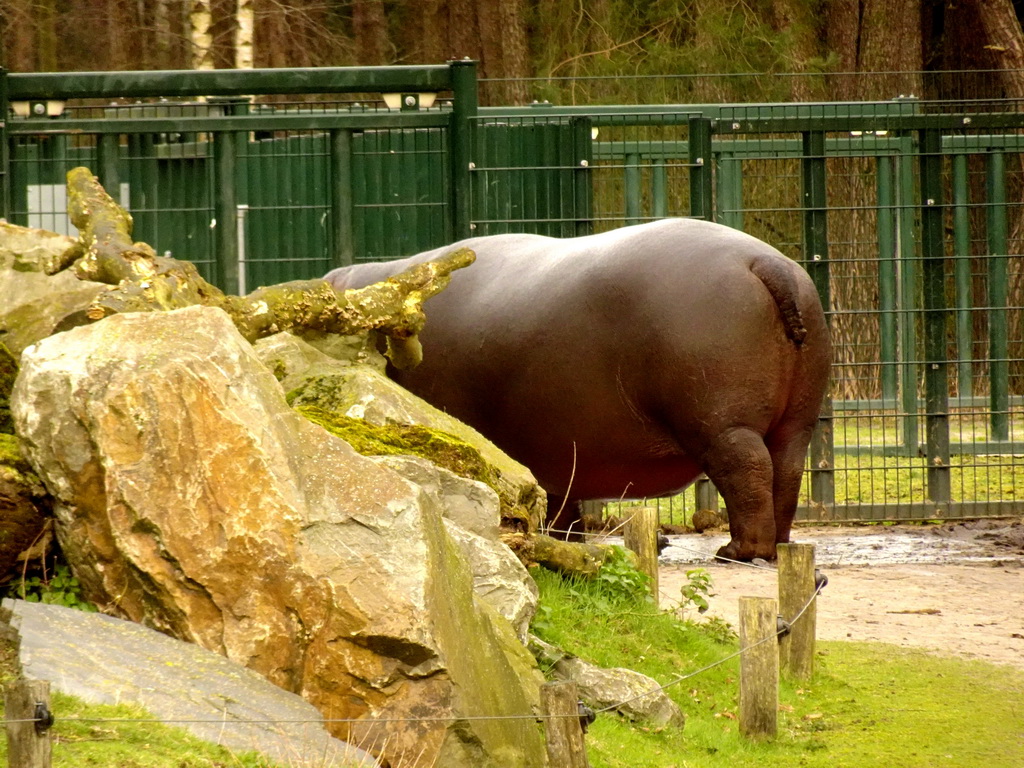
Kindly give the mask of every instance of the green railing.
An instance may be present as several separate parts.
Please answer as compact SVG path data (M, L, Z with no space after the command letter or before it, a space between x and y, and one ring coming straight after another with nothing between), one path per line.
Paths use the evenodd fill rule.
M87 164L136 216L136 237L198 264L205 276L231 291L320 274L341 263L401 256L471 236L517 230L569 237L668 216L695 216L717 221L763 238L806 267L828 309L836 349L833 388L810 451L802 518L876 521L1024 514L1024 269L1022 265L1024 113L970 111L970 105L920 103L916 100L826 104L479 107L472 61L433 67L0 76L0 98L27 104L28 117L10 117L2 130L2 214L17 223L66 228L61 195L65 171ZM714 490L705 482L683 497L659 503L676 522L696 506L715 503ZM56 101L68 102L60 116L43 117ZM385 92L400 97L394 110L380 104Z

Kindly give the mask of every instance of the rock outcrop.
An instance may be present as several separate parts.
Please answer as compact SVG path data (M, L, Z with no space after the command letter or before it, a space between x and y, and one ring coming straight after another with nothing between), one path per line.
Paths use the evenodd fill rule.
M685 723L685 715L676 703L669 698L657 681L643 674L624 668L602 668L566 653L532 635L529 640L529 647L534 654L553 674L557 680L571 680L577 684L580 698L595 710L603 710L609 708L630 720L647 722L658 727L672 726L681 728Z
M4 599L0 619L8 612L19 639L18 653L21 670L27 678L52 681L52 689L95 704L138 704L159 720L187 729L201 739L239 751L255 751L290 768L321 768L326 765L342 768L370 768L378 762L358 748L329 736L321 715L308 703L220 655L133 623L96 613L89 613L55 605Z
M359 419L379 427L402 426L420 426L452 435L475 449L491 471L485 479L500 496L502 523L508 529L534 530L546 517L546 496L529 470L509 457L477 431L413 395L384 375L384 359L357 337L351 337L348 346L337 342L330 348L318 343L316 350L300 338L282 333L257 342L256 348L261 358L280 380L292 407L315 407L334 415Z
M221 310L194 307L172 312L116 315L43 341L23 353L11 409L26 453L54 498L57 536L88 597L111 611L234 659L314 704L333 724L335 734L388 758L456 767L543 765L543 744L531 716L541 681L534 662L504 618L473 590L474 575L465 555L477 535L444 518L443 504L382 461L368 458L288 408L280 386Z

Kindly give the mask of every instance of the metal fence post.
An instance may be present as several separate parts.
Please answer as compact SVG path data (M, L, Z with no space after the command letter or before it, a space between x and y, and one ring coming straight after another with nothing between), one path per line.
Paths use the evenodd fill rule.
M452 227L455 241L472 236L472 190L471 165L473 156L474 124L478 109L476 61L470 60L448 62L451 68L453 99L450 134Z
M0 217L10 221L11 215L11 178L7 121L9 113L8 84L8 73L6 69L0 67Z
M593 233L593 191L591 175L593 155L592 120L588 117L572 117L570 121L575 151L573 156L576 161L573 180L575 231L576 237Z
M803 263L816 287L829 324L831 304L830 271L828 246L825 135L823 131L805 131L802 137L802 153L801 160L803 216ZM834 449L831 392L827 392L822 407L821 414L811 442L811 503L821 508L831 508L835 504Z
M714 221L713 205L714 205L712 177L712 121L708 118L695 116L688 119L690 178L690 215L696 218L702 218L708 221Z
M989 337L991 420L992 440L1009 441L1009 373L1008 360L1009 354L1007 313L1008 295L1008 236L1005 179L1005 158L1003 152L992 152L988 158L986 179L987 197L987 210Z
M331 189L330 200L332 220L332 236L333 266L339 267L351 265L354 261L355 252L354 237L352 163L352 131L348 129L337 129L330 132L330 179Z
M879 252L879 286L881 389L884 407L892 407L898 395L898 337L896 317L897 301L897 257L893 157L888 155L881 155L876 158L876 177L878 210L877 223L877 236Z
M958 394L963 405L973 395L972 367L973 359L972 285L970 240L968 159L966 154L955 154L952 159L952 187L953 209L954 265L956 301L956 333Z
M625 222L626 226L640 223L642 215L641 200L642 196L641 179L641 154L634 152L630 152L625 155L624 162L624 196Z
M924 288L926 421L928 496L932 502L948 503L950 499L950 461L946 335L947 307L945 297L945 258L942 162L942 136L938 129L922 129L920 134L921 233Z
M723 152L718 155L717 170L717 200L716 219L721 223L738 230L743 231L742 161L731 152Z
M652 158L651 194L652 198L652 214L654 218L663 218L669 216L668 195L668 173L666 161L663 157Z
M119 134L104 133L99 135L97 142L97 168L99 178L108 195L116 202L121 205L127 207L129 202L121 199L120 190L120 182L118 165L119 159Z
M900 153L897 157L897 183L898 217L897 235L900 323L900 400L902 440L902 449L906 455L916 456L919 448L918 428L917 379L918 375L916 321L918 304L917 291L917 260L915 242L915 211L913 157L914 149L912 136L900 138Z
M214 185L215 253L217 282L222 290L229 294L237 294L239 290L238 237L236 222L237 210L237 193L235 181L236 159L235 132L221 131L213 134L214 166Z

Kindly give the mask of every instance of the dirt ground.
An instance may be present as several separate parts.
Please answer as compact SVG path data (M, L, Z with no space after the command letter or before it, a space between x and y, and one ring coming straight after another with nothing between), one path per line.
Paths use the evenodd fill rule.
M850 528L796 528L792 540L815 544L817 565L829 580L818 601L818 638L829 640L875 641L923 648L952 655L1024 667L1024 520L1008 521L984 521L928 526L877 526ZM673 536L661 559L660 587L662 607L677 605L687 569L705 568L714 581L708 614L722 617L736 627L739 596L777 596L777 578L773 569L714 563L710 555L729 538L725 533Z

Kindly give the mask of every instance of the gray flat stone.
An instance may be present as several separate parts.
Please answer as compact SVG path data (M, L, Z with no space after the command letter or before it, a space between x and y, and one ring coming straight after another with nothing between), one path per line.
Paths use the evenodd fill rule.
M21 634L20 659L25 677L50 681L52 688L92 703L140 705L160 720L186 729L202 739L238 751L255 750L284 765L344 768L378 765L371 755L328 735L319 711L298 696L280 689L257 674L217 654L161 634L140 625L100 614L87 613L59 606L4 599L2 607L12 612L11 625Z

